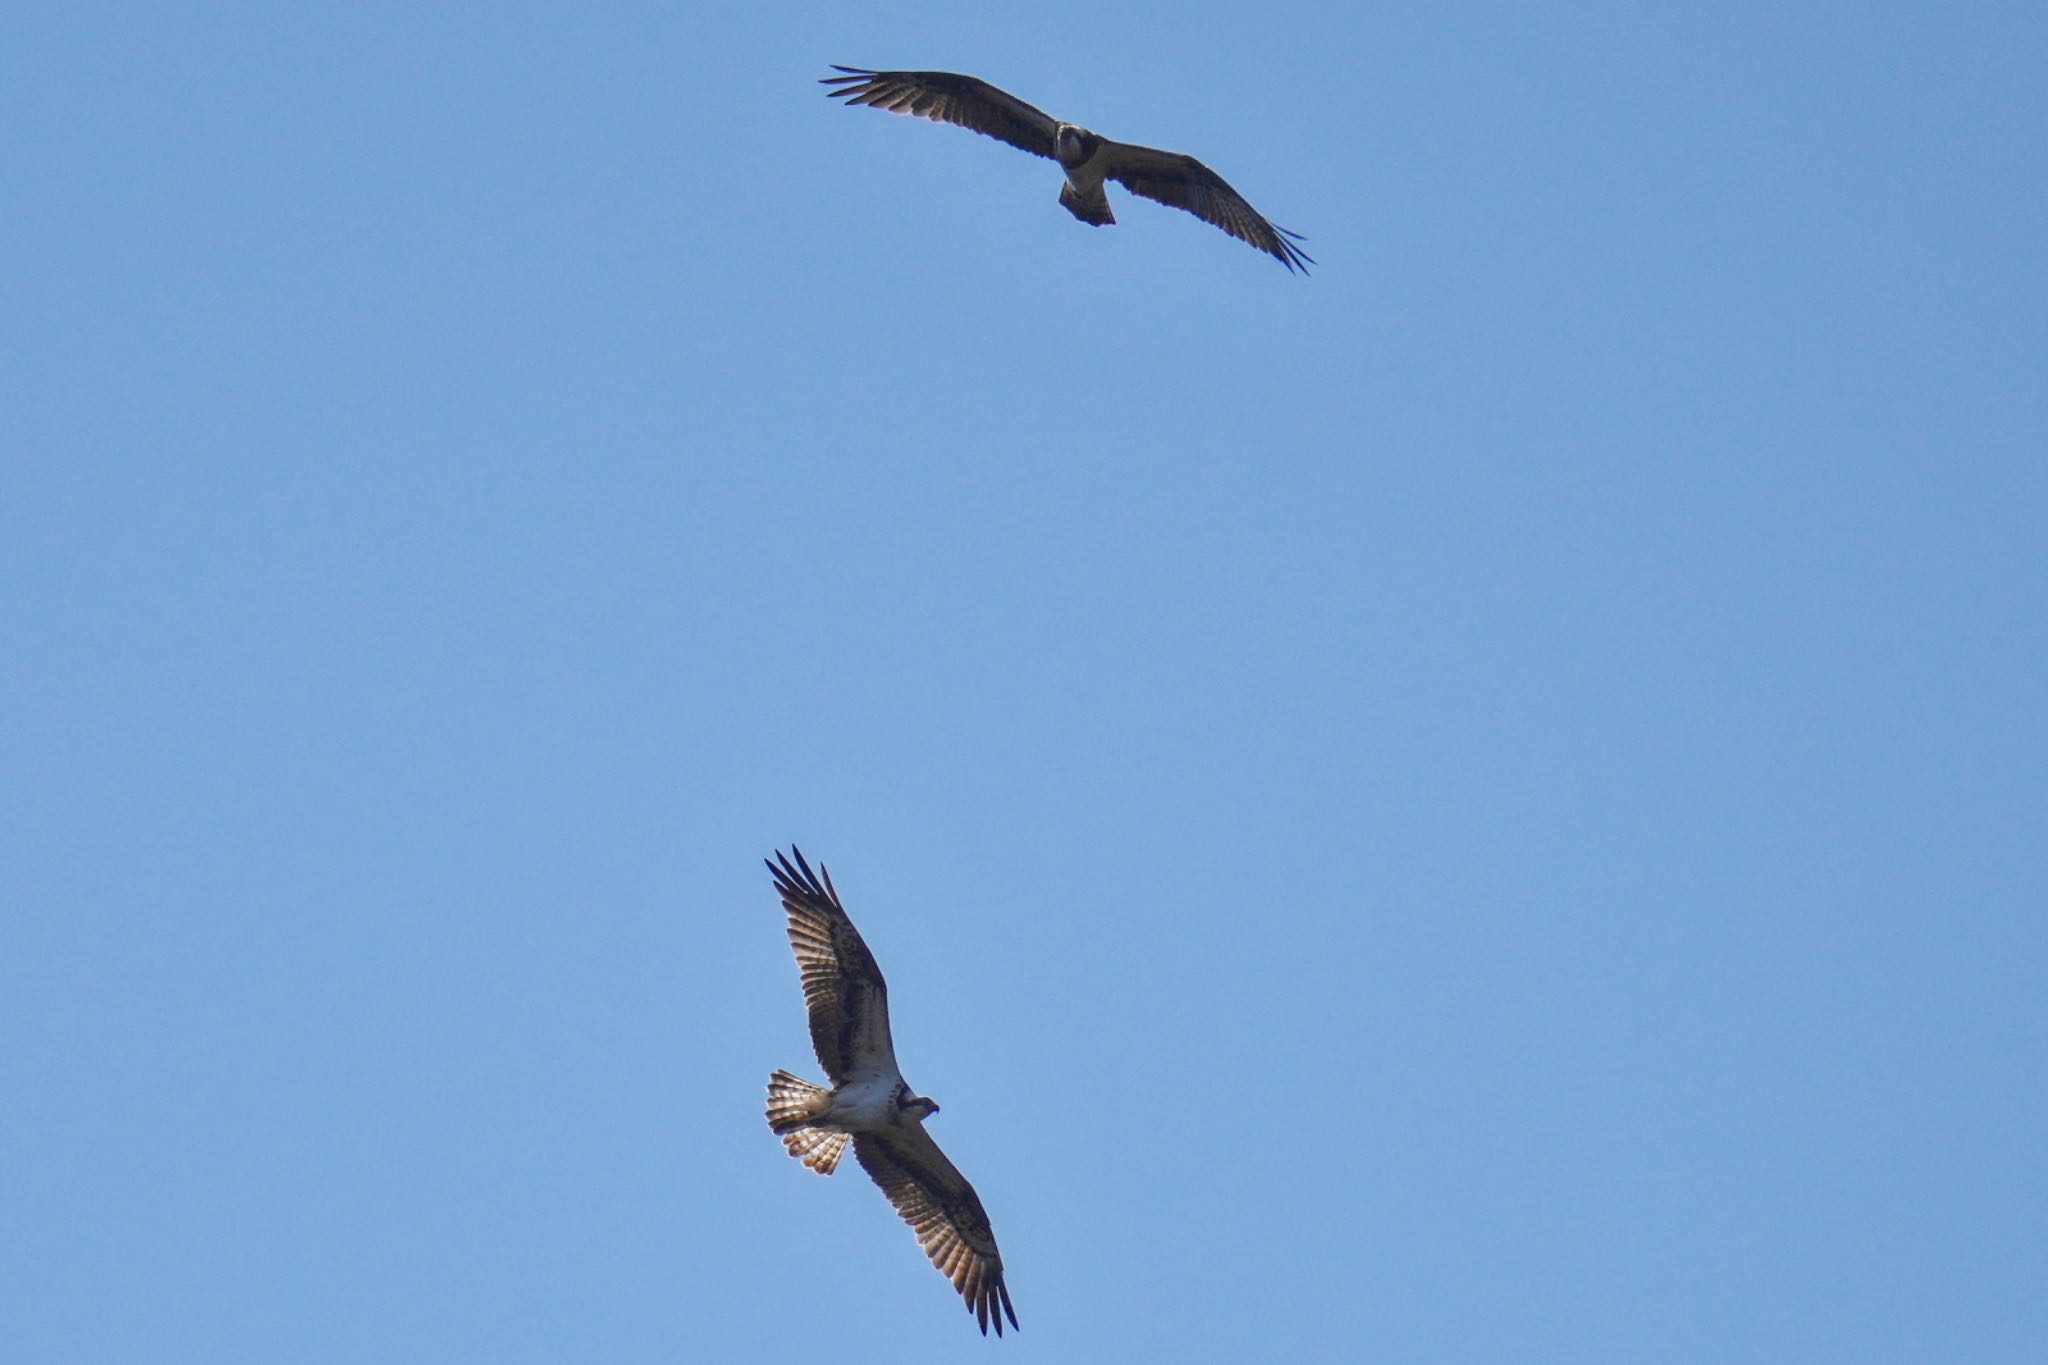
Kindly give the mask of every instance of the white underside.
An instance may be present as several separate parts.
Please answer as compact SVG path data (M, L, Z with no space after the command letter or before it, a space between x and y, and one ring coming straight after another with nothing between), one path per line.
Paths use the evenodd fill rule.
M894 1097L901 1078L893 1075L873 1075L853 1078L833 1092L831 1109L810 1123L813 1128L854 1133L894 1127Z
M1091 196L1103 184L1107 147L1098 150L1093 157L1077 166L1065 170L1066 181L1078 195Z

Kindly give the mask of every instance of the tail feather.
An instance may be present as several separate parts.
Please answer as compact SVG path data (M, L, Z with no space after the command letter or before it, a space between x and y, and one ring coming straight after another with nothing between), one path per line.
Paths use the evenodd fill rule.
M813 1129L807 1126L814 1117L825 1109L829 1101L829 1092L786 1071L778 1070L772 1073L768 1085L766 1115L769 1126L782 1139L790 1154L811 1169L825 1175L832 1173L844 1151L847 1141L847 1134Z
M1070 183L1063 183L1059 198L1060 204L1081 221L1096 226L1113 225L1115 221L1105 190L1099 184L1088 194L1084 196L1076 192Z
M767 1089L766 1117L770 1127L780 1136L802 1127L824 1108L828 1091L783 1070L771 1073Z
M812 1129L804 1129L784 1135L782 1139L792 1156L798 1159L808 1168L822 1175L830 1176L834 1171L849 1141L849 1134Z

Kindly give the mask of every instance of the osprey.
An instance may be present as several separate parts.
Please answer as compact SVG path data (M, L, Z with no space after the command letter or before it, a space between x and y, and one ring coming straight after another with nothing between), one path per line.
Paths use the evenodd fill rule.
M1066 175L1058 201L1082 222L1099 226L1115 223L1102 182L1113 179L1134 193L1189 212L1278 259L1292 271L1314 262L1293 243L1305 239L1268 221L1214 171L1192 156L1109 140L1079 126L1058 121L1033 106L975 77L938 71L877 71L833 65L842 74L819 82L837 87L827 97L848 97L848 105L867 105L963 126L1059 163Z
M931 1099L914 1094L900 1075L891 1040L884 979L863 940L845 913L827 872L816 876L793 845L794 865L778 851L770 869L787 916L787 932L800 972L814 1049L834 1087L829 1091L780 1069L770 1074L766 1118L794 1158L823 1176L832 1174L850 1138L857 1159L915 1233L934 1266L948 1277L986 1333L992 1321L1000 1338L1005 1317L1018 1326L1003 1277L1002 1262L987 1216L975 1192L923 1128L923 1120L940 1109Z

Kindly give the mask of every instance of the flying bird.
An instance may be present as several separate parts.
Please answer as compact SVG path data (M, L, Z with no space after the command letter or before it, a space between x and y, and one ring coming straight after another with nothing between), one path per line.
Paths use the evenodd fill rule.
M1000 1338L1005 1317L1018 1328L991 1225L976 1192L924 1130L923 1122L940 1107L912 1091L900 1074L891 1039L884 979L873 956L847 916L822 862L816 876L793 845L794 864L779 851L768 865L787 916L787 932L800 972L815 1054L833 1085L830 1091L777 1069L768 1081L766 1119L792 1155L818 1174L831 1175L851 1139L856 1158L914 1232L935 1267L951 1281L986 1334L992 1322Z
M866 105L962 126L1059 163L1066 175L1058 201L1082 222L1101 227L1115 222L1102 182L1112 179L1134 193L1189 212L1305 274L1313 260L1294 243L1305 239L1268 221L1215 172L1193 156L1115 141L1055 118L976 77L937 71L879 71L835 65L831 68L844 74L819 81L835 87L827 97L847 97L848 105Z

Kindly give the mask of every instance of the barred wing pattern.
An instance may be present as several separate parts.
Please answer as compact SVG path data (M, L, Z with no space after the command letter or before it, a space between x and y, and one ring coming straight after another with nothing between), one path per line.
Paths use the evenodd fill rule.
M793 862L779 852L769 866L786 913L788 937L799 968L814 1048L820 1063L835 1086L852 1077L880 1071L894 1076L897 1070L887 1011L886 984L874 958L845 912L827 873L814 874L798 849L792 846Z
M1002 1336L1005 1315L1014 1330L1018 1325L1004 1279L1002 1263L988 1218L975 1191L922 1128L912 1124L899 1135L856 1134L854 1138L855 1156L913 1231L935 1267L951 1281L977 1319L984 1337L993 1321L997 1336Z

